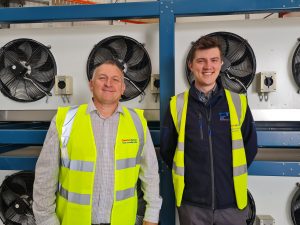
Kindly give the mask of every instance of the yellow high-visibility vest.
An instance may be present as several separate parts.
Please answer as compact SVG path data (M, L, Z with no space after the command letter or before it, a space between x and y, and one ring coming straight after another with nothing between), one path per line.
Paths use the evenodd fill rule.
M239 209L244 209L247 205L247 164L241 128L244 120L247 108L247 100L245 95L241 94L237 94L226 89L225 92L229 108L232 143L232 156L233 160L232 164L233 168L233 178L236 202ZM184 158L185 136L185 129L187 112L188 98L189 91L173 96L170 102L170 107L171 113L178 135L178 140L173 161L172 173L174 189L175 189L176 205L180 207L185 184L184 181Z
M61 225L90 225L92 222L92 201L95 172L97 153L90 115L87 111L87 104L76 107L63 107L58 109L56 120L56 124L60 140L61 156L61 163L58 182L59 187L57 192L56 205L56 213L60 221ZM142 110L134 110L123 107L123 113L120 113L118 128L115 144L114 155L115 160L114 183L114 197L110 225L135 225L137 209L137 202L136 185L139 173L141 156L146 138L146 130L147 124Z

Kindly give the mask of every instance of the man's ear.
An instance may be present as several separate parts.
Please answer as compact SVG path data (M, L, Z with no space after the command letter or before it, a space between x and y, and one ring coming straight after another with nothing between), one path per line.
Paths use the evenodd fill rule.
M191 71L191 67L192 63L190 62L188 62L188 67Z
M93 91L93 87L92 78L89 82L89 87L90 91Z

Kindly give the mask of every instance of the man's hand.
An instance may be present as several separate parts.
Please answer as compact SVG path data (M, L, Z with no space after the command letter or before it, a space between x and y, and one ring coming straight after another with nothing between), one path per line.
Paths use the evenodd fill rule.
M158 223L154 223L146 221L143 221L143 225L158 225Z

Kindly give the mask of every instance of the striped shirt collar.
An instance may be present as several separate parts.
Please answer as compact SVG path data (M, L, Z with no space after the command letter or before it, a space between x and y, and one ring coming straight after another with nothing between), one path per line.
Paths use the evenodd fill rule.
M211 90L206 94L203 92L199 90L195 87L195 83L194 85L198 98L202 103L206 104L211 98L213 96L217 93L218 89L218 84L216 83L212 89L213 90Z
M95 111L97 114L99 113L93 101L93 99L91 99L88 104L87 111L85 111L89 114ZM113 114L118 113L123 113L121 114L125 113L123 111L123 109L120 103L119 102L118 106Z

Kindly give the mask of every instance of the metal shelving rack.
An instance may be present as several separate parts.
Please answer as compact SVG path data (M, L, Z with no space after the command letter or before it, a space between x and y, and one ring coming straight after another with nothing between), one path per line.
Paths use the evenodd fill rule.
M269 12L291 12L300 10L300 0L274 0L270 1L252 0L247 1L233 0L224 1L220 0L201 1L197 0L158 0L160 1L138 2L111 4L81 5L38 7L12 8L0 8L0 23L27 23L46 22L104 20L130 19L141 18L159 18L160 77L160 118L163 118L168 104L169 98L175 94L175 71L174 67L175 51L174 47L175 31L175 23L176 17L191 16L225 15L232 14L243 14ZM41 145L45 137L47 129L32 129L29 124L20 127L16 126L0 126L0 147L7 144L12 144L21 146L30 145ZM174 201L172 191L170 173L160 161L161 175L161 194L164 199L160 223L162 225L175 225ZM258 138L259 146L270 147L300 147L300 131L277 132L271 131L258 131ZM249 173L256 175L291 176L300 176L300 167L299 163L292 162L288 163L276 162L268 162L260 161L251 166ZM0 159L0 170L31 170L35 168L36 157L14 157L2 156ZM151 130L154 142L159 145L159 130Z

